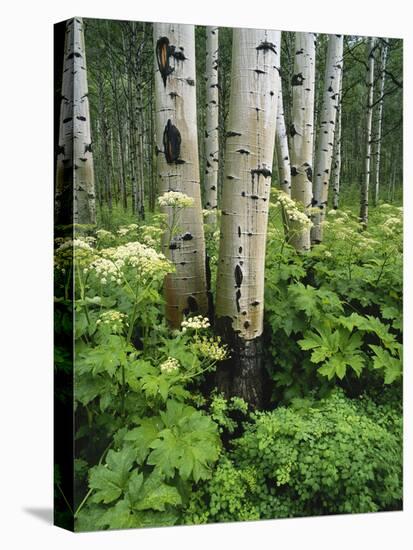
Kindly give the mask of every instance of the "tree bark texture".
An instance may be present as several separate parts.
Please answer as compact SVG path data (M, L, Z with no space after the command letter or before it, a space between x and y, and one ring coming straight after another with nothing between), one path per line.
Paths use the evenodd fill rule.
M205 154L206 158L205 171L205 181L204 185L205 195L205 208L212 211L208 218L208 222L214 224L216 221L216 211L218 203L218 179L219 145L218 141L219 129L219 99L218 76L218 27L206 27L206 112L205 135Z
M333 209L339 209L340 189L341 165L341 150L342 142L341 144L342 128L342 93L343 71L341 71L340 79L339 96L337 105L336 126L334 136L334 146L333 161L332 174L333 196Z
M382 130L383 112L384 92L386 76L385 69L386 69L387 53L387 44L382 44L380 68L381 74L380 79L379 98L377 120L377 130L375 138L375 172L374 170L375 183L374 203L376 205L379 199L380 185L380 170L381 152Z
M323 242L323 222L325 218L328 201L328 195L333 153L335 128L339 97L343 57L343 35L330 35L328 40L326 66L324 80L323 100L319 119L318 138L315 165L315 175L313 185L313 199L312 204L314 213L312 217L313 225L311 229L311 240L313 244Z
M219 371L217 377L218 386L228 395L239 395L258 408L262 404L263 396L262 348L261 337L263 331L265 246L274 148L279 82L279 63L280 33L276 31L249 29L234 29L233 35L230 108L226 135L225 174L223 183L221 229L217 279L216 310L216 327L231 348L231 358Z
M164 285L166 304L166 317L170 325L175 328L179 326L184 315L191 313L207 314L208 304L205 258L205 247L200 189L197 128L194 25L154 24L156 115L156 139L158 186L160 194L170 191L182 192L195 200L193 206L181 210L179 216L179 232L170 239L167 231L164 237L163 246L164 254L175 264L176 272L167 276ZM167 214L169 226L173 221L174 213L171 207L163 207L163 211Z
M295 48L294 71L292 78L292 120L289 133L290 137L291 181L291 198L301 204L309 215L312 202L313 143L314 125L314 100L315 78L315 52L316 38L313 33L295 33ZM300 252L307 252L310 248L310 228L303 230L300 225L293 221L290 225L290 243Z
M276 135L275 142L276 146L277 162L280 188L289 196L291 196L291 169L289 153L288 140L285 121L285 117L283 104L282 85L281 77L280 77L276 123Z
M364 180L361 187L360 206L360 221L363 227L367 228L368 222L369 187L370 185L371 156L372 136L372 120L374 89L374 70L375 60L374 56L375 42L375 38L370 38L368 46L368 59L366 85L367 89L366 116L366 144L365 153Z
M57 225L84 224L96 224L95 188L88 92L83 23L81 18L77 17L67 22L65 43L59 137L56 174L56 186L55 203L56 221Z

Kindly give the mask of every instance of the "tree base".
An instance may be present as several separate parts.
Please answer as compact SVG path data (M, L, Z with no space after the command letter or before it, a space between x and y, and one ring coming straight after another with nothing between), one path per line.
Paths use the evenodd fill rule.
M235 396L241 397L255 409L263 409L268 399L266 390L269 386L266 382L266 372L264 367L263 346L263 342L262 335L251 340L246 340L240 337L233 331L230 319L220 318L216 320L217 331L221 336L223 341L228 347L230 351L230 358L219 365L215 375L215 382L219 392L222 392L228 398Z

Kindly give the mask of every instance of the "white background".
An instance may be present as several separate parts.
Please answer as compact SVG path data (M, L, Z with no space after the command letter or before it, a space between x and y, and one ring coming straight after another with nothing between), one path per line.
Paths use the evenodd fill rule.
M409 531L412 540L412 455L410 451L412 415L411 341L411 264L412 214L409 206L412 199L411 161L412 139L407 129L412 128L412 32L408 1L316 0L192 0L158 0L141 2L120 0L56 1L9 1L1 6L0 92L1 96L0 138L1 142L0 247L0 361L0 542L3 549L32 548L51 549L130 548L171 549L250 548L361 549L407 548ZM51 526L52 490L52 114L52 23L75 15L94 17L173 21L192 23L369 35L405 37L405 125L406 291L405 324L406 328L405 393L405 512L257 522L241 524L137 530L75 535Z

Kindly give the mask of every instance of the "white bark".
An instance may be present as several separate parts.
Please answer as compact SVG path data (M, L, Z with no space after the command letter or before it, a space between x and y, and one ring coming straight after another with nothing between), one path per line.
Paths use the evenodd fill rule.
M256 339L263 332L263 316L265 247L272 165L273 161L279 81L278 69L279 63L280 33L276 31L249 29L234 29L233 35L230 108L228 120L225 165L225 176L223 184L221 230L217 280L216 311L217 321L228 324L231 331L245 341Z
M337 108L336 127L334 137L334 153L332 174L333 194L333 208L337 210L339 206L340 190L341 162L341 146L342 124L342 105L341 103L342 93L343 71L341 71L340 81L339 96Z
M83 22L81 18L77 17L67 22L65 44L60 117L59 146L57 160L56 187L55 203L57 223L70 224L96 224L95 192L93 158L91 144L90 120Z
M184 314L196 311L201 314L207 314L208 306L205 261L205 248L200 190L197 126L195 75L195 49L194 26L190 25L160 23L154 25L155 67L156 123L157 169L160 194L170 191L182 192L194 199L194 205L181 211L179 219L179 233L170 240L166 233L163 243L164 254L175 264L176 272L167 276L165 281L166 317L172 327L178 327ZM168 216L170 225L172 222L173 212L170 206L162 209Z
M315 59L315 48L316 38L314 33L295 33L295 50L294 73L292 79L292 121L290 131L291 185L291 197L303 206L309 216L312 201L313 144L314 122ZM299 222L291 221L290 226L290 242L300 253L310 250L310 228L303 230Z
M320 243L323 239L323 223L326 212L333 151L336 116L338 106L343 57L343 35L330 35L328 40L326 66L325 70L323 98L319 121L318 137L313 188L313 210L311 236L312 243Z
M219 147L218 137L219 127L219 100L218 77L218 27L206 27L206 118L205 141L206 168L205 179L205 208L212 211L208 218L208 222L214 224L216 220L218 177Z
M380 181L380 172L381 150L381 145L382 129L384 92L386 72L385 74L387 55L387 45L383 43L381 54L381 64L380 68L381 72L379 95L380 100L378 104L377 125L377 133L375 137L376 143L375 168L375 186L374 201L376 205L379 199Z
M280 188L289 196L291 196L291 171L287 133L286 129L282 91L282 82L280 77L278 97L278 101L276 123L276 136L275 140L276 148L278 172Z
M367 227L368 221L369 186L370 184L371 157L372 124L372 118L374 90L374 69L375 61L374 57L375 39L370 37L368 49L368 61L366 85L367 87L366 120L366 144L364 180L361 188L360 207L360 221L364 227Z

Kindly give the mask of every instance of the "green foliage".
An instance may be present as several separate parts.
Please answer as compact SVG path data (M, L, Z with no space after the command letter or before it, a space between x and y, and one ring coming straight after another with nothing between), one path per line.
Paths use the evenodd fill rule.
M272 357L271 375L275 383L274 399L288 402L295 397L304 396L311 390L316 390L322 396L338 383L358 394L370 390L378 384L398 383L402 374L402 325L401 321L402 285L402 244L401 240L402 212L400 208L383 204L371 213L369 231L362 231L358 222L350 211L330 211L324 229L325 240L305 256L297 255L285 240L281 219L272 216L268 242L266 294L266 321L272 331L268 331L269 346Z
M214 477L204 487L203 508L198 495L194 496L187 512L188 521L197 522L274 518L341 513L358 513L400 509L402 496L402 429L399 408L387 405L378 406L369 398L350 400L340 391L335 391L330 397L319 401L310 399L295 399L290 407L281 407L271 412L257 413L247 425L243 436L233 442L234 450L218 464Z

